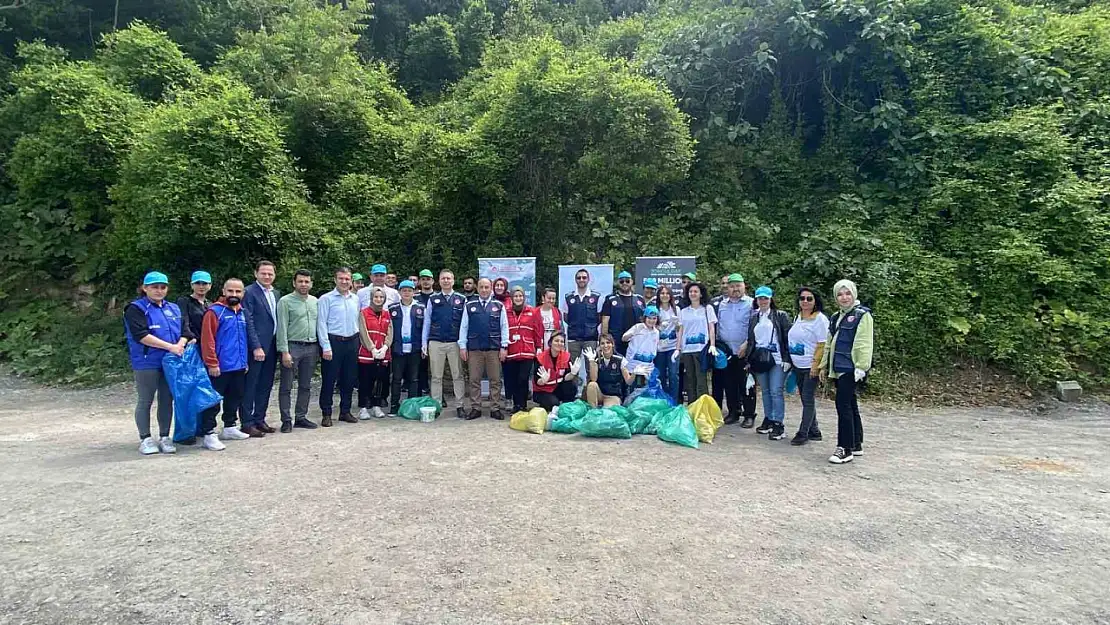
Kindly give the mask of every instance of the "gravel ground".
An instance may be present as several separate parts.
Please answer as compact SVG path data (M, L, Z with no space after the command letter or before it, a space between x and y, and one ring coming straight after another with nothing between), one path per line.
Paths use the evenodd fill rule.
M57 391L3 379L0 390L0 623L561 624L610 624L1110 623L1110 467L1110 410L1098 404L1051 408L1038 414L999 409L895 409L864 406L866 456L842 468L826 463L835 429L832 404L820 405L827 441L798 449L729 425L697 452L645 436L622 442L513 432L503 423L445 418L434 424L385 420L230 443L223 453L184 448L175 456L139 457L127 384L93 391ZM796 426L800 407L790 402L788 424Z

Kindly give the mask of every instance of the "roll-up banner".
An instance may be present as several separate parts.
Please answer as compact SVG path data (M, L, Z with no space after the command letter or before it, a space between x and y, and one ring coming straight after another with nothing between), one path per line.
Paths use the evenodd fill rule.
M681 291L681 277L687 272L696 272L696 256L669 256L667 257L638 257L635 266L635 288L638 293L643 293L643 281L647 278L654 278L659 286L667 285L678 295Z
M514 258L478 258L478 274L480 278L487 278L491 280L498 278L503 278L507 280L509 293L515 286L520 286L524 289L527 305L534 306L536 302L536 257L516 257Z

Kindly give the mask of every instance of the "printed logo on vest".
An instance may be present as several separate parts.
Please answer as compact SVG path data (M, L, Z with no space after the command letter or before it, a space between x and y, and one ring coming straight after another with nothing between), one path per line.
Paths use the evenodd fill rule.
M478 306L474 305L473 304L470 308L470 312L473 313L477 312L478 310Z
M399 317L399 311L395 310L391 313L394 318Z

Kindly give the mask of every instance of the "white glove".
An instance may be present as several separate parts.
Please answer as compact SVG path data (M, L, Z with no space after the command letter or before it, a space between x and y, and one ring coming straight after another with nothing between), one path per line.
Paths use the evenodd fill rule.
M581 360L579 359L572 364L570 368L570 374L577 376L580 370L581 366Z
M587 361L591 362L596 360L597 356L596 351L588 347L583 350L582 355Z
M782 368L784 373L788 373L792 367L791 363L786 362L782 362Z
M867 372L861 369L857 368L854 371L854 377L856 382L861 381L867 374Z
M708 353L712 356L716 356L718 352L716 347L712 345L708 347Z
M645 363L645 364L639 366L638 375L649 376L653 370L653 366Z
M745 389L746 392L751 390L755 385L755 380L752 374L748 373L747 377Z
M679 350L675 349L671 357L672 361L678 361L680 354Z
M550 373L544 366L539 366L537 373L538 373L537 382L541 385L547 385L550 381Z

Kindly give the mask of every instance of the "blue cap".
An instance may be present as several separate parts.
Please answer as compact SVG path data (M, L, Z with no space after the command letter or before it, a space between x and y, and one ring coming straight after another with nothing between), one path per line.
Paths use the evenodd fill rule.
M386 265L382 264L375 264L371 269L371 274L383 274L387 273L387 269Z
M659 312L657 306L648 306L645 308L644 315L646 317L659 317Z
M401 281L398 287L400 289L406 288L415 289L415 283L410 280L405 280Z
M618 279L630 279L633 277L630 273L626 271L623 271L618 274Z
M765 297L769 298L773 297L773 293L772 289L768 286L761 286L756 289L755 294L755 298Z
M201 282L211 284L212 280L211 276L208 272L199 270L193 272L191 276L190 283L196 283Z
M155 271L151 271L144 276L143 283L144 286L159 284L168 284L168 277L163 273Z
M653 278L645 278L642 285L646 288L658 288L657 281Z

